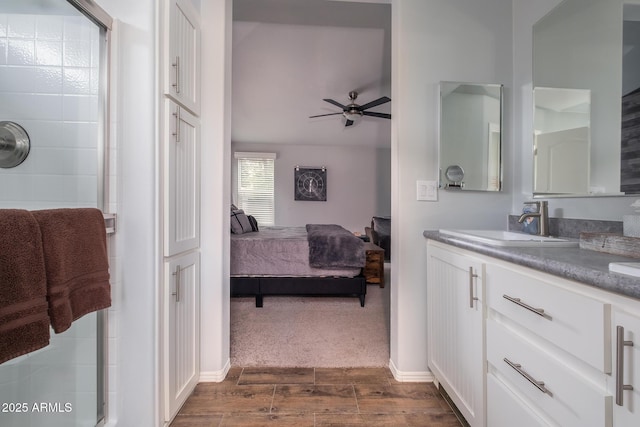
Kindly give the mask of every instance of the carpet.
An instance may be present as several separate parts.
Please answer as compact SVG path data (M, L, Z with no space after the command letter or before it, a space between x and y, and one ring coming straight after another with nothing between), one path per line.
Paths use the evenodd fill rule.
M358 298L308 297L264 297L264 308L255 308L255 298L231 298L231 366L254 367L258 366L281 367L325 367L329 368L368 367L387 367L389 362L389 298L390 278L388 262L385 266L386 286L368 285L365 307L360 307Z

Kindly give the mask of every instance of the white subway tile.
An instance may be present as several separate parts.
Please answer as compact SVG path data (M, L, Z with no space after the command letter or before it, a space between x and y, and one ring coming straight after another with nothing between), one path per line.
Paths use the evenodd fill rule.
M70 95L65 95L63 98L63 121L74 121L95 122L98 117L98 96Z
M84 40L65 40L64 43L63 65L69 67L91 67L91 41L86 39Z
M12 14L8 15L8 28L7 35L11 38L16 38L35 39L35 29L36 15L31 15Z
M7 37L8 31L8 15L0 13L0 38L4 38Z
M22 93L18 94L10 93L0 93L0 117L10 117L14 120L31 120L35 119L42 120L62 120L62 96L55 94L30 94Z
M62 66L63 60L62 61L63 51L63 45L61 41L39 40L35 40L35 62L37 65Z
M8 44L7 39L0 36L0 65L6 65L7 61Z
M64 67L64 94L83 94L88 95L92 94L91 75L91 68L78 68Z
M8 38L7 57L6 63L9 65L35 65L35 40Z
M57 40L61 41L63 39L64 17L57 15L38 15L36 18L36 32L35 37L39 40Z

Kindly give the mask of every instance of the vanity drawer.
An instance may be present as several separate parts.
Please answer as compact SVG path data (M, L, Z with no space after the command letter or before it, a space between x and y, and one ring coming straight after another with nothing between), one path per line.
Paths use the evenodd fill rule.
M486 267L486 300L490 311L496 312L589 364L604 373L611 373L610 330L610 305L571 291L558 285L563 279L524 268L512 269L489 263Z
M494 427L513 427L515 419L518 427L535 427L552 426L536 414L500 380L490 372L487 376L487 426Z
M487 360L490 366L489 371L494 370L507 384L511 384L531 405L555 423L564 427L604 427L612 425L612 397L603 389L599 389L585 378L550 356L541 348L521 338L508 328L492 319L488 319L486 328L487 338Z

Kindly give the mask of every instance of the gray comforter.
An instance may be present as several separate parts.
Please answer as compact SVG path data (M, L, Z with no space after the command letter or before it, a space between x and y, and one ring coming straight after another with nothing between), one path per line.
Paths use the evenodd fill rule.
M309 262L312 267L331 268L356 268L365 266L366 258L364 242L359 238L347 230L340 226L335 224L307 224L306 227L308 235L309 249Z
M328 276L353 277L360 274L360 268L319 268L311 267L309 263L309 244L305 227L287 227L269 226L261 227L259 232L255 232L240 234L231 234L231 259L230 272L232 276L259 276L263 277L278 276L300 277L317 276Z

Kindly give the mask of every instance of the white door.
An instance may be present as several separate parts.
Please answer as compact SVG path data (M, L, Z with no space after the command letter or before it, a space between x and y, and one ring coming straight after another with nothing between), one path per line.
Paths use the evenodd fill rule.
M166 0L167 16L166 28L170 29L165 35L165 45L168 50L165 54L166 62L164 69L165 79L165 93L183 105L196 115L200 115L200 28L199 15L192 4L191 0Z
M172 256L199 247L200 223L200 132L199 121L190 113L170 100L166 100L165 115L165 148L164 152L165 174L165 196L164 223L165 233L164 256Z
M590 159L589 128L585 127L540 134L536 136L534 157L535 167L534 187L536 192L547 193L576 193L587 194L589 190L589 163Z
M613 340L612 338L614 365L613 383L614 405L614 426L640 426L640 318L619 310L614 309L612 313L613 319L612 325L613 329ZM618 373L621 373L621 378L618 378ZM618 340L619 330L621 335ZM628 389L630 385L634 389Z
M199 378L200 350L200 330L199 326L200 306L200 252L192 252L165 263L165 323L165 374L164 372L166 390L165 415L166 420L170 420L177 412L196 386Z
M483 264L472 258L435 247L429 246L427 251L428 257L428 332L429 336L428 355L429 367L471 427L485 426L485 387L483 307L482 299Z

